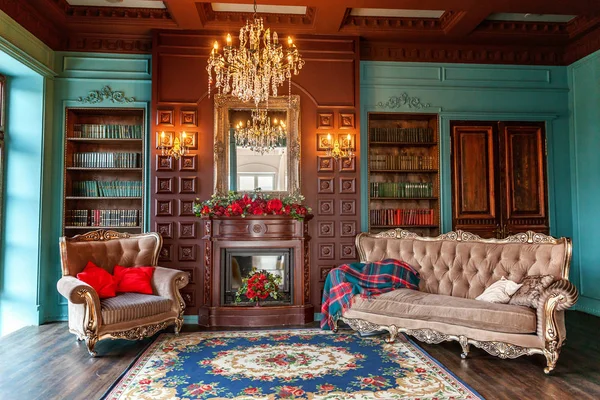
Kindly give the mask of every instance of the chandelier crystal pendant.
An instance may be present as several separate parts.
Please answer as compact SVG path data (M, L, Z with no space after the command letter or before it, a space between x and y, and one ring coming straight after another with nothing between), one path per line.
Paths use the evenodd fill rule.
M277 147L281 147L285 146L285 142L287 135L286 125L284 121L275 119L271 120L268 116L266 109L252 109L251 120L248 120L245 128L241 120L234 128L234 136L236 145L263 154L273 150Z
M222 55L219 51L219 43L215 41L206 68L208 72L208 91L210 96L211 86L214 82L219 94L230 94L245 102L254 102L257 108L262 101L268 106L269 96L278 96L278 87L288 80L288 94L291 95L291 76L298 74L304 63L291 37L288 37L285 52L275 31L272 36L269 27L265 30L263 24L263 19L257 16L257 4L254 0L254 8L253 21L246 20L246 25L241 28L239 34L239 47L235 48L232 44L232 36L228 34Z

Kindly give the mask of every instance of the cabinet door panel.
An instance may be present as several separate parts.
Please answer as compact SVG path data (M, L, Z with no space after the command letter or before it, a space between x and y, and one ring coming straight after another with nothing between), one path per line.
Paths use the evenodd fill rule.
M480 234L485 237L496 237L495 229L498 222L496 194L495 132L493 126L483 123L477 124L458 123L452 123L452 167L453 191L452 195L453 203L453 223L454 229L461 229Z
M544 125L540 123L503 123L500 127L501 132L502 164L501 168L504 194L502 198L502 209L504 222L512 234L529 229L544 232L548 231L545 154L545 144Z

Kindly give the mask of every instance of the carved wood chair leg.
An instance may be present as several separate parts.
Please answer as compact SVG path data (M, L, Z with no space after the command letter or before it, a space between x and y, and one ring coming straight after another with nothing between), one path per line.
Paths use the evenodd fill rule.
M397 327L395 325L391 325L388 330L389 330L390 336L389 338L385 340L388 343L394 343L399 332Z
M96 342L97 342L97 338L93 337L87 337L85 339L88 350L89 353L91 357L95 357L97 356L97 352L94 350Z
M183 323L183 319L181 318L177 318L175 322L174 334L178 337L181 330Z
M547 365L544 369L545 374L550 374L555 368L557 361L559 357L560 350L548 351L550 350L544 350L544 354L546 358L547 364Z
M462 350L461 357L462 359L466 359L468 356L470 349L470 345L468 342L468 341L467 337L463 336L459 336L459 342L461 346Z
M333 322L333 326L332 331L335 333L337 333L339 328L338 327L338 321L336 318Z

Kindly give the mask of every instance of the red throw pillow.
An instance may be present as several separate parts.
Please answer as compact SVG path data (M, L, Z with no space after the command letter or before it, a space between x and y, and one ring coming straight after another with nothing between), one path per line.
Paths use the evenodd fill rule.
M156 267L125 267L117 265L114 269L114 275L117 282L117 292L132 292L146 294L153 294L151 283L152 276Z
M77 278L93 287L101 299L105 298L116 297L116 292L117 284L113 276L105 270L97 266L93 262L89 261L83 271L77 274Z

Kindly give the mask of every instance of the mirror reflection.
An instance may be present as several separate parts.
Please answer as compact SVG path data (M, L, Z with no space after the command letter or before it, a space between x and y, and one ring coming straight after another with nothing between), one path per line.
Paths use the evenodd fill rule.
M286 110L246 109L229 109L230 130L229 135L229 190L238 191L252 191L258 188L264 191L288 191L288 167L287 128L288 114Z

